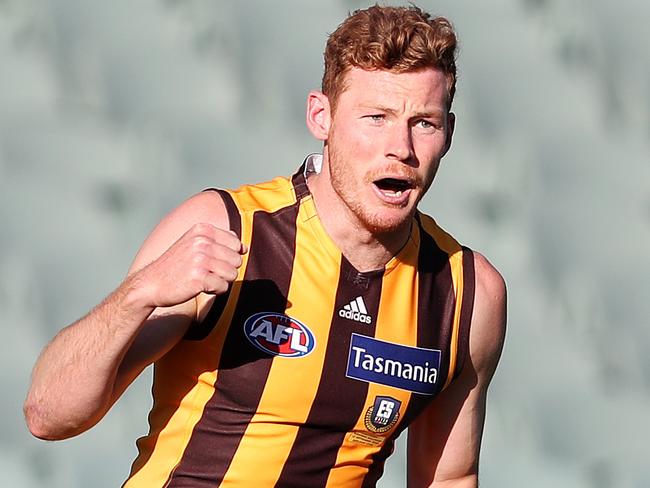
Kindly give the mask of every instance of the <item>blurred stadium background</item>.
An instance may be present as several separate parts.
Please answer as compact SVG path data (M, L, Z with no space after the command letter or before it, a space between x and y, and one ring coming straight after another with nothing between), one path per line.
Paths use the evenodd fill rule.
M0 313L3 335L0 363L0 467L6 487L119 487L135 455L135 438L145 433L151 373L138 380L99 426L78 438L54 444L31 439L23 423L21 408L35 356L59 328L81 316L120 282L142 240L163 214L193 193L209 186L229 187L292 172L306 153L320 150L304 126L304 100L309 89L319 87L325 38L350 10L369 5L359 1L329 1L114 0L0 0ZM423 208L467 245L483 251L506 276L510 292L509 330L503 358L491 389L481 464L482 487L640 488L650 486L650 296L650 3L644 0L605 1L509 0L474 2L420 0L420 7L453 19L461 39L459 87L454 109L458 120L454 145ZM389 462L381 487L405 486L403 448Z

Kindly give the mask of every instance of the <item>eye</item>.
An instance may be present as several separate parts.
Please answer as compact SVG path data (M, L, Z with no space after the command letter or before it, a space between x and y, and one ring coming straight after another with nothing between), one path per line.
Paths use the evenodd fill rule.
M386 115L382 114L371 114L364 117L368 119L373 123L378 124L379 124L384 121Z
M415 125L420 128L428 131L435 130L439 128L440 127L431 121L425 119L421 119L417 121Z

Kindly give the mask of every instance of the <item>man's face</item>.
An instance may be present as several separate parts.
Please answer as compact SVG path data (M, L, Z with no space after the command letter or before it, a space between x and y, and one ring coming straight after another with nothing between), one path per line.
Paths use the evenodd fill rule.
M453 114L448 113L446 79L442 72L433 69L397 74L386 71L367 71L353 67L346 75L346 88L339 96L327 138L327 152L333 189L348 209L355 222L373 233L383 233L398 230L409 224L418 203L432 182L442 157L449 147L453 125Z

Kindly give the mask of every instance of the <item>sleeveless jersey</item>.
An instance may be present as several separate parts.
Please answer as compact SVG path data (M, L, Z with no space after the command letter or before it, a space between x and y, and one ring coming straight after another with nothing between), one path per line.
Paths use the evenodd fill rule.
M473 254L437 226L433 219L417 212L407 244L381 271L359 272L344 257L321 225L302 170L290 178L277 178L265 184L245 186L235 191L219 191L226 205L231 227L250 249L229 292L215 298L205 319L191 327L185 338L155 364L149 435L138 440L139 453L124 487L373 487L381 475L385 459L392 453L395 438L460 371L468 349L468 334L474 298Z

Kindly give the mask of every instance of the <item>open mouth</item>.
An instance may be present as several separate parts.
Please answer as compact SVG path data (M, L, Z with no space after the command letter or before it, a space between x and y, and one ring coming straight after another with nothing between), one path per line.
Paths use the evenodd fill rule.
M382 178L373 182L374 184L379 190L383 195L390 197L400 197L404 193L413 188L414 186L410 181L405 179L389 178Z

